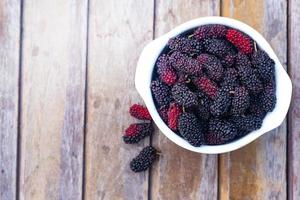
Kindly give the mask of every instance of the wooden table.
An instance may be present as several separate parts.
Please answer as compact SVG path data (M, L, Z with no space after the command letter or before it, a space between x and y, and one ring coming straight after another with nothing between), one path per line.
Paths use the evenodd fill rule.
M23 199L105 199L109 200L120 199L134 200L139 199L181 200L198 199L208 200L221 199L243 200L300 199L300 21L300 1L295 0L120 0L0 0L0 200ZM142 102L134 87L134 78L135 68L140 52L147 43L165 33L179 24L194 18L211 15L232 17L243 21L257 29L270 43L293 80L293 99L288 117L280 127L261 137L255 142L239 150L230 153L218 155L204 155L190 152L175 145L157 130L152 139L152 144L162 151L162 156L149 172L134 174L129 170L128 163L143 147L149 144L149 138L139 145L125 145L121 140L122 133L127 126L134 121L127 112L130 105L137 102Z

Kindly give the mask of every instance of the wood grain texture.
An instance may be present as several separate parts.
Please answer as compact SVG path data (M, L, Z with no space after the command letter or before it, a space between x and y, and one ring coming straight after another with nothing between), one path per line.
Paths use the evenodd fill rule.
M300 5L300 1L294 0L289 1L289 23L290 27L289 36L289 71L293 84L293 94L292 101L289 114L289 140L288 144L289 148L289 185L289 200L295 200L300 199L300 170L299 172L300 164L300 102L300 69L299 65L300 61L300 50L299 46L300 42Z
M88 102L86 146L86 162L85 199L126 199L130 200L147 199L148 187L148 171L136 174L132 172L129 167L129 162L145 145L149 144L149 137L137 145L130 145L122 143L122 137L123 133L130 123L137 122L128 113L130 105L141 101L134 87L134 77L137 60L144 46L152 40L153 30L153 9L154 2L150 0L107 1L105 0L92 0L90 3L90 15L88 71Z
M2 0L0 3L0 199L6 200L11 199L15 199L16 195L16 183L17 149L18 127L18 90L19 68L19 53L20 31L20 0Z
M187 200L192 199L217 199L217 178L218 160L216 155L204 155L188 151L178 146L165 137L161 132L157 132L153 139L153 145L162 151L162 155L158 163L152 168L151 179L151 198L160 200L169 199L178 200L183 199ZM174 1L168 0L157 0L156 6L155 36L158 37L180 24L191 19L203 16L212 15L219 15L219 1L203 0L205 1L187 0L189 1L179 0Z
M24 4L24 43L23 47L22 100L21 132L22 138L21 142L20 199L82 199L83 136L85 75L86 65L87 0L76 1L42 0L38 1L26 0Z
M238 199L258 199L287 199L286 184L286 150L287 144L286 121L280 127L264 135L256 141L239 150L233 152L229 154L222 155L220 159L220 182L219 187L220 195L220 199ZM224 0L222 10L224 16L232 17L243 21L257 29L269 42L278 56L282 64L286 66L287 57L286 53L287 49L287 4L285 0L266 0L262 1L258 0L251 1L241 0Z

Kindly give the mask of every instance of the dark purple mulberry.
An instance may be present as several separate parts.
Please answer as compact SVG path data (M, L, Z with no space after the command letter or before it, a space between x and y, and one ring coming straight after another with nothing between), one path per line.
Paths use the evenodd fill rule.
M221 83L221 87L226 88L224 87L228 88L233 91L234 89L235 91L235 87L239 86L238 78L238 74L236 70L233 68L228 68L224 73L224 77L222 82Z
M212 115L216 116L220 116L227 112L229 109L231 104L232 98L230 94L230 93L227 88L222 88L218 91L217 95L212 103L210 107L210 111Z
M178 127L180 134L192 145L197 147L202 145L203 143L204 145L204 137L202 128L200 123L196 117L196 116L190 113L182 113L179 118L179 122Z
M188 87L185 85L181 83L176 83L172 88L172 95L174 100L180 105L184 107L194 107L198 105L198 99L196 94L190 91Z
M205 135L206 144L212 145L216 145L223 144L229 142L233 140L237 134L237 130L233 124L227 121L218 119L211 119L209 122L208 128L208 132Z
M224 70L222 65L219 59L216 57L212 55L206 54L200 54L197 58L197 59L202 67L203 68L205 69L206 73L210 79L214 80L215 81L219 81L222 79Z
M255 96L252 96L250 99L250 105L247 111L247 113L249 113L251 115L258 116L256 117L264 118L267 112L263 110L262 106L259 104L261 104L259 100L259 97Z
M182 37L176 36L178 37L172 38L168 41L169 48L172 50L190 54L193 53L200 53L202 50L203 49L202 44L200 41L194 39L190 39Z
M261 93L263 86L261 82L255 73L252 67L251 68L251 63L246 55L242 54L239 53L236 58L236 69L237 67L239 77L242 84L242 85L246 87L250 93L255 94Z
M220 58L224 58L227 55L235 55L236 50L234 48L232 44L225 40L219 39L205 39L203 43L204 47L207 52L216 56Z
M249 115L245 116L233 117L230 121L235 125L237 129L244 131L248 131L249 132L259 129L262 125L263 119L260 117L259 117L252 115Z
M139 172L147 170L158 157L157 150L154 148L150 146L146 146L138 155L138 156L133 159L130 163L130 167L133 172Z
M193 75L200 75L202 72L202 68L198 61L197 60L192 58L177 51L176 51L172 53L170 57L170 62L173 67L180 72Z
M222 65L226 67L231 67L235 64L235 60L236 56L235 54L227 54L229 55L225 55L221 60Z
M201 97L199 99L199 105L196 113L197 113L198 118L202 119L203 120L208 120L210 116L210 108L211 102L210 98L205 95L201 95Z
M258 74L262 81L267 82L271 80L275 70L275 62L269 57L267 53L261 50L258 51L253 53L252 58L252 62L253 66L257 69Z
M260 94L259 99L260 104L263 110L267 112L271 112L275 108L276 102L276 88L275 81L270 81L270 82L266 84L264 89L262 93Z
M225 26L216 24L214 25L205 25L201 26L195 30L194 34L197 39L200 40L207 38L225 38L226 36L227 28Z
M164 106L168 106L171 100L171 92L169 87L160 81L158 80L156 80L151 82L151 90L155 100L159 107Z
M231 114L235 116L243 114L246 111L250 104L250 97L246 88L244 87L239 87L235 88L234 94L232 99Z

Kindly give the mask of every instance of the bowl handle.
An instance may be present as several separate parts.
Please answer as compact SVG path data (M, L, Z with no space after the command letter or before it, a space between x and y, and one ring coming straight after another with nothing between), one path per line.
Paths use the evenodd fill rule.
M164 45L161 39L156 39L151 42L145 46L139 58L137 65L135 76L135 86L139 94L140 94L144 101L146 101L147 97L151 96L150 86L152 77L152 73L156 60L160 53Z

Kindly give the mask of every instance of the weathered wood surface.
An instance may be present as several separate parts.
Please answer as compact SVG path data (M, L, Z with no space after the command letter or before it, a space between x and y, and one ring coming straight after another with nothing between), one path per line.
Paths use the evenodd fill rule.
M186 199L211 199L209 200L217 199L217 194L218 180L217 182L218 159L217 155L202 155L188 151L178 146L166 138L162 133L157 131L153 138L153 145L162 151L163 153L158 163L152 168L151 177L151 199L171 199L175 200ZM194 18L210 15L219 15L219 1L203 0L205 1L190 0L186 1L180 0L158 0L156 3L155 12L156 16L155 23L155 36L158 37L167 32L178 25Z
M87 118L86 153L86 160L85 199L126 199L131 200L148 198L148 172L136 174L132 172L129 167L129 162L145 145L149 145L149 138L137 145L127 145L123 143L121 138L122 134L129 124L137 121L130 117L128 113L129 106L134 103L141 101L134 87L134 77L137 60L144 46L152 40L153 31L154 2L150 0L108 1L104 0L90 1L89 39L88 74L88 95Z
M15 199L16 195L17 165L17 149L18 127L18 90L19 70L20 24L20 0L2 0L0 3L0 199Z
M299 10L300 6L300 1L296 0L290 0L289 5L289 51L289 68L290 76L292 80L293 84L293 94L291 106L289 116L289 146L288 153L289 179L289 184L288 182L289 190L288 189L289 196L289 200L295 200L300 199L300 136L300 65L299 67L300 59L300 46L299 48L300 40L300 14Z
M87 0L76 1L42 0L37 1L27 0L24 3L24 27L22 67L22 105L21 128L21 157L20 180L20 199L82 199L82 192L83 150L84 123L84 100L86 62Z
M251 144L241 149L228 154L222 155L220 159L220 182L219 187L220 195L220 199L238 199L255 199L259 200L264 199L286 199L287 195L286 156L287 142L286 121L280 127L266 134ZM286 67L287 55L287 3L285 0L257 0L253 1L239 0L224 0L222 6L222 15L235 18L245 22L257 29L268 40L278 56L282 64Z

